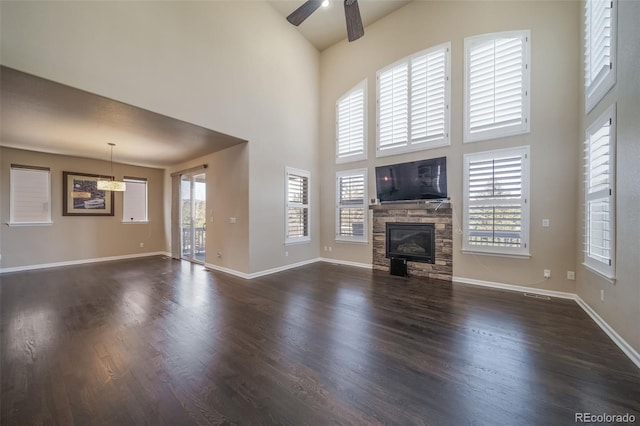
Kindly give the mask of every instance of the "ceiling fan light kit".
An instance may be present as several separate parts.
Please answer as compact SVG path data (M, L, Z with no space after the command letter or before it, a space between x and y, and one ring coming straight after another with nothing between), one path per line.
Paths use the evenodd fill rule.
M360 38L364 35L363 25L357 0L344 0L345 17L347 30L347 34L349 42L354 41ZM321 6L324 6L329 1L325 0L308 0L288 16L287 19L293 25L298 26Z

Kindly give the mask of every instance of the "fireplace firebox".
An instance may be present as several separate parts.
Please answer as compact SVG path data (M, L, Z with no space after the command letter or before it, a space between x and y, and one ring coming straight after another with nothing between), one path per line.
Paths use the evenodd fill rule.
M386 222L386 257L404 259L411 261L435 264L435 228L434 224L426 223L394 223Z

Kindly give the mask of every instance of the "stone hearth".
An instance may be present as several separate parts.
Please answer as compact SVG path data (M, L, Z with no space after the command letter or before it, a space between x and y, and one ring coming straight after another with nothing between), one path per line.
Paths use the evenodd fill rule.
M407 202L409 203L376 205L370 207L373 211L373 268L378 270L389 271L390 259L386 258L386 222L423 223L430 223L435 225L435 264L408 261L408 275L426 277L451 281L453 272L452 267L452 211L450 203L428 202Z

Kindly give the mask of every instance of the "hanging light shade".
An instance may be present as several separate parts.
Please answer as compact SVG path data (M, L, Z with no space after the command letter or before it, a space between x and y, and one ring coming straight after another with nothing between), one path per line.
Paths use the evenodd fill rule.
M114 179L113 174L113 149L116 145L113 143L107 143L110 147L110 154L111 174L112 176L108 179L102 179L102 178L97 181L97 190L114 191L126 191L126 183L122 181L118 181Z

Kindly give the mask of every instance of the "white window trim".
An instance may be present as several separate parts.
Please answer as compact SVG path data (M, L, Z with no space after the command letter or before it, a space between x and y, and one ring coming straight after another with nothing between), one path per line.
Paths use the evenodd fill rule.
M290 167L286 167L285 170L285 210L284 214L285 226L285 245L291 245L307 243L311 242L311 214L310 203L311 205L310 194L311 174L307 171ZM306 236L289 238L288 235L289 233L288 210L289 206L307 208L307 225L308 227ZM293 203L289 203L288 198L288 184L289 180L288 178L290 174L297 176L306 177L308 180L308 184L307 189L309 193L307 194L308 202L307 204Z
M530 258L530 205L529 201L530 189L530 149L529 145L517 147L509 148L465 154L463 161L463 198L464 202L463 211L463 231L462 252L470 254L481 254L507 257ZM481 246L469 245L468 241L469 205L469 164L473 159L474 161L499 157L515 156L519 155L523 157L522 178L522 221L521 225L522 247L517 248L511 247Z
M610 122L609 154L611 159L610 173L611 177L610 192L610 203L611 245L610 249L611 257L611 264L607 265L594 259L588 255L588 228L589 224L588 209L589 196L587 178L588 180L588 159L585 159L585 172L584 187L585 185L584 216L585 223L584 230L584 260L583 265L594 272L609 280L615 280L616 260L616 182L616 105L613 104L587 128L585 142L585 154L588 154L588 146L591 135Z
M464 43L464 87L463 104L463 143L468 143L528 133L530 132L530 103L531 47L531 37L530 30L520 30L518 31L512 31L492 33L465 38ZM471 47L478 42L500 38L517 38L524 38L524 57L525 67L523 75L523 123L507 127L476 132L472 134L470 130L470 102L469 98L470 94L470 72L469 63Z
M336 126L335 130L336 148L336 163L338 164L359 161L366 160L368 152L368 93L367 89L368 83L366 78L347 92L347 93L337 100L335 108L336 112ZM338 107L341 102L353 94L353 92L357 91L362 89L363 93L363 152L358 154L348 154L341 157L339 154L338 133L339 124L338 119Z
M145 184L145 212L146 218L143 220L127 220L124 216L125 200L123 195L122 208L122 224L144 224L149 223L148 195L148 179L129 177L124 177L123 179L124 183L129 182L139 183L144 182Z
M341 242L366 243L368 242L368 179L367 168L359 169L336 172L336 204L335 227L335 240ZM362 205L349 205L348 207L363 208L363 227L364 231L362 236L344 236L339 234L340 220L340 211L342 207L340 203L340 178L348 176L359 175L362 174L364 183L363 194L363 200Z
M376 157L383 157L406 153L438 148L451 145L450 133L451 121L450 117L451 91L451 42L447 42L421 51L408 56L393 63L377 71L376 78ZM443 139L434 141L413 143L411 135L411 121L410 102L411 82L410 65L412 59L441 49L445 49L445 118L444 131L445 135ZM409 104L407 112L408 130L408 138L407 145L394 148L380 149L380 133L379 129L380 117L380 91L379 76L386 71L395 67L403 63L407 63L409 68L408 99Z
M38 226L49 226L53 224L51 210L51 172L49 167L36 167L28 166L10 165L10 217L7 225L11 227ZM48 179L47 180L48 208L48 212L47 212L49 220L29 222L23 221L16 221L14 215L14 207L15 203L14 196L14 183L13 171L14 169L29 170L29 169L33 170L46 171Z
M585 75L585 112L588 113L595 107L616 83L617 55L616 51L617 41L617 20L618 0L610 0L611 10L611 39L610 66L609 70L602 75L598 75L589 85L586 76L587 67L586 63L589 57L589 47L591 43L587 38L586 25L587 27L589 17L587 14L588 3L594 2L591 0L585 0L585 7L584 23L585 33L584 45Z

